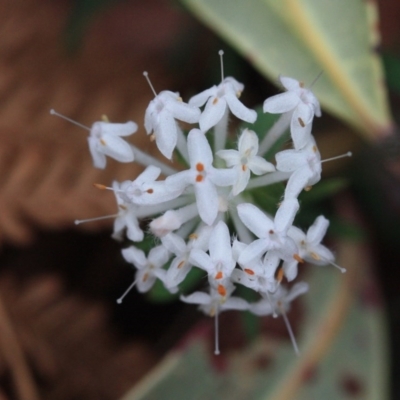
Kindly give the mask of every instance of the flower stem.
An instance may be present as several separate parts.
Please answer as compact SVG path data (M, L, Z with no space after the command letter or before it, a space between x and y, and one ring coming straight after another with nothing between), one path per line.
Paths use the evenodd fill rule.
M247 190L269 185L279 182L287 180L290 177L291 173L285 172L277 171L275 172L269 173L259 177L251 179L246 189L248 189Z
M175 174L178 171L171 167L170 167L157 159L147 154L136 147L132 145L131 146L132 150L134 154L134 161L139 164L146 166L152 165L157 167L160 168L163 175L168 176Z
M258 155L263 156L269 151L276 141L280 139L285 132L289 128L292 112L283 113L280 117L266 134L259 147Z
M222 118L214 128L214 153L225 148L227 135L228 133L228 118L229 112L227 108Z

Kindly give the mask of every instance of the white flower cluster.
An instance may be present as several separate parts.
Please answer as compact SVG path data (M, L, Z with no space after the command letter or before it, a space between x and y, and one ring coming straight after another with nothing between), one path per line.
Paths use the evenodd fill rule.
M131 242L141 242L145 234L139 220L153 218L146 227L160 242L147 254L135 245L122 249L122 256L137 269L133 284L141 293L150 290L158 278L171 293L178 293L180 285L194 266L204 270L208 277L208 292L198 291L180 298L184 302L198 304L204 312L217 318L219 313L226 309L248 310L257 315L282 315L287 322L285 314L292 300L309 289L305 282L296 283L289 291L281 284L285 278L290 282L297 277L299 264L306 262L318 265L334 264L334 254L321 243L330 222L320 215L306 233L292 225L299 208L298 196L321 179L321 158L311 130L314 115L320 116L320 105L314 94L298 81L287 77L279 78L287 92L266 99L263 112L280 113L287 124L280 124L278 136L283 134L289 126L294 149L277 152L275 166L262 157L271 146L259 142L257 134L249 129L241 131L236 149L226 149L229 112L247 123L255 123L258 114L242 104L239 99L244 86L229 76L218 85L204 91L184 103L177 93L166 91L156 94L146 110L144 125L148 135L152 135L159 150L169 160L177 149L187 164L187 169L178 172L169 166L144 154L120 138L136 131L137 125L132 122L121 124L98 122L92 126L89 143L95 166L105 168L105 154L122 162L136 161L148 167L134 180L120 183L114 182L111 189L115 194L119 210L114 225L114 238L121 238L125 232ZM269 215L250 202L252 196L245 190L287 180L287 185L275 216ZM253 304L233 295L237 285L243 285L259 293L261 299ZM185 135L179 126L178 121L199 125ZM264 141L271 142L267 132ZM213 148L209 141L213 135Z

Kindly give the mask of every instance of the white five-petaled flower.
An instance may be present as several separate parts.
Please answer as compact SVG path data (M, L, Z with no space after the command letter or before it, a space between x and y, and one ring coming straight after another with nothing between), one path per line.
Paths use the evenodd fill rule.
M181 192L189 185L193 185L197 204L198 212L202 220L209 225L213 224L217 216L219 208L219 204L217 186L230 186L236 181L236 171L233 169L217 169L212 166L213 160L213 155L209 144L203 132L197 129L192 129L189 133L187 142L190 162L190 169L182 171L170 176L166 180L167 188L172 191Z
M242 203L237 206L238 214L245 226L259 238L255 240L244 249L238 259L239 263L245 265L250 263L262 256L267 250L276 250L282 259L287 260L298 257L298 250L294 240L287 236L287 231L292 224L299 207L297 199L290 199L282 202L275 216L274 221L267 216L259 209L255 206L249 203Z
M100 122L100 121L93 124L90 130L90 135L88 138L89 147L93 160L94 166L101 169L104 169L106 165L106 155L120 162L130 162L134 160L134 155L130 144L123 140L120 136L128 136L136 132L138 127L136 123L129 121L125 123L118 123Z
M137 270L135 278L136 285L139 292L148 292L154 284L157 278L164 282L165 282L166 272L162 267L166 264L169 258L169 252L164 246L160 245L151 249L147 257L143 251L133 246L131 246L122 250L122 254L125 260L135 266ZM170 290L175 292L177 288L167 288Z
M207 250L210 234L212 228L206 225L204 225L194 233L190 235L187 244L179 235L172 233L167 234L161 238L162 244L172 253L177 256L172 261L166 276L166 283L167 287L174 287L180 284L185 278L191 269L192 265L189 261L190 253L193 249Z
M223 297L225 297L227 293L227 285L232 272L236 264L235 260L233 259L231 241L229 230L227 226L223 221L219 221L211 233L208 246L209 254L207 254L204 250L197 248L192 249L189 260L194 265L207 271L210 283L218 292Z
M291 123L291 133L295 149L302 149L308 142L311 131L312 122L314 115L321 116L321 112L319 102L311 90L304 88L303 83L292 78L281 76L280 80L287 92L273 96L265 100L263 108L264 112L275 113L281 113L292 112Z
M282 314L288 311L291 302L296 298L302 294L306 293L309 289L309 285L304 282L298 282L289 290L288 290L281 286L278 287L275 293L273 293L256 303L251 304L249 308L250 311L255 314L261 316L271 315L277 313Z
M130 183L130 181L125 181L119 184L118 182L114 181L112 185L116 199L118 207L118 214L114 222L114 231L112 237L118 240L122 240L122 234L126 227L126 232L128 239L138 242L143 240L144 234L140 227L137 215L137 206L128 202L124 201L124 196L120 196L126 188Z
M200 111L198 107L184 103L177 93L169 91L162 91L152 100L146 110L144 123L147 134L154 133L157 146L160 151L166 158L171 159L173 151L176 146L178 138L178 128L176 119L188 123L195 123L199 121Z
M263 158L257 155L259 145L258 144L258 138L255 132L245 129L240 136L238 143L238 150L219 150L216 154L225 161L228 167L234 167L237 171L238 176L232 190L234 197L245 189L250 179L250 171L257 175L261 175L270 172L275 171L275 167Z
M203 132L207 132L211 128L217 124L223 117L228 108L238 118L247 122L254 123L257 117L257 113L253 110L249 109L242 104L238 99L245 86L231 77L226 77L218 86L214 86L196 95L189 100L189 104L197 107L201 107L206 103L205 109L201 115L199 121L200 128Z
M288 234L295 241L299 248L300 256L303 259L307 262L317 265L325 265L333 262L335 258L332 252L328 248L321 244L329 225L329 221L323 215L317 217L313 224L309 228L306 234L298 228L293 226L289 228Z
M124 192L120 195L127 201L139 205L150 205L159 204L176 198L179 194L167 189L164 181L155 181L160 176L161 172L160 168L150 165L133 181L130 181L128 185L125 185Z
M228 297L220 295L216 289L210 288L210 294L202 292L195 292L187 296L181 296L180 298L183 302L194 304L198 304L200 309L207 315L214 317L218 313L228 310L247 310L249 306L248 302L241 298L229 295L234 291L234 286L231 284L229 287L227 294Z
M276 169L279 171L292 173L288 181L285 191L285 199L293 198L297 198L302 190L313 185L319 181L321 177L321 161L320 154L313 137L311 136L308 144L302 150L285 150L276 154Z

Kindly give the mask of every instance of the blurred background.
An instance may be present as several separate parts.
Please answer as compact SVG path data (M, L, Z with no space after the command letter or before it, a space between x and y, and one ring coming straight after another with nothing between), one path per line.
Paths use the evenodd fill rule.
M112 219L74 226L73 220L113 214L116 208L113 193L98 192L92 185L96 182L110 184L112 180L133 179L141 169L109 160L105 171L94 170L88 150L85 131L49 114L51 108L88 126L105 114L113 121L135 120L140 126L132 140L140 149L156 155L155 147L145 134L143 124L144 111L153 96L142 74L146 69L156 90L177 90L185 99L218 81L220 74L217 50L225 49L225 75L234 75L247 86L242 101L251 108L278 91L213 32L204 26L176 1L160 0L74 0L0 0L0 399L118 399L148 372L200 317L192 307L174 303L150 303L142 296L132 292L128 301L117 307L115 301L131 281L134 273L122 259L119 244L110 239ZM328 210L349 209L343 202L351 205L350 218L361 222L373 255L379 291L383 296L390 334L388 343L392 378L400 375L400 347L396 338L400 336L400 274L399 270L400 204L400 147L396 128L388 137L367 143L354 130L325 113L323 119L314 125L321 153L327 157L351 150L356 154L353 160L326 166L325 176L346 176L348 181L341 191L322 203ZM398 116L400 84L400 4L394 0L383 0L378 3L382 41L377 51L382 55L394 118ZM391 378L391 398L400 399L400 381ZM363 398L353 381L349 390L358 398ZM234 340L226 346L238 346Z

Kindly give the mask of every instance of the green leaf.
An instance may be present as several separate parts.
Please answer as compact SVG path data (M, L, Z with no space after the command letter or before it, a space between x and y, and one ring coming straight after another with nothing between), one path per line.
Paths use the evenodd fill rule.
M309 87L322 70L322 75L314 85L313 90L325 108L338 117L348 122L369 138L384 136L390 131L392 123L389 113L380 60L374 49L378 45L376 27L377 13L373 2L360 0L217 0L180 0L206 24L213 29L244 55L259 71L275 82L280 74L290 76L302 81Z

